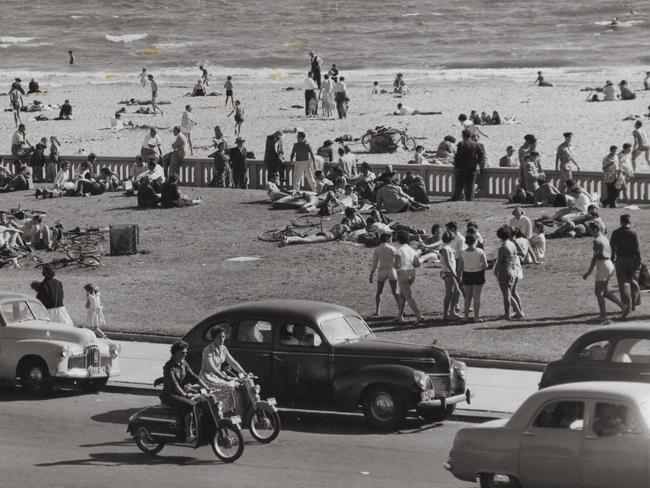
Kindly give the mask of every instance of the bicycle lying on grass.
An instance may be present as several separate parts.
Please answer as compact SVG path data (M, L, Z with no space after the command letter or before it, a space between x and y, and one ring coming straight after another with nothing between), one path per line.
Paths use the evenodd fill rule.
M266 231L258 235L258 239L264 242L280 242L284 241L285 237L304 237L318 233L323 231L323 221L327 221L331 218L311 215L304 215L292 220L284 229L275 229Z
M103 244L106 239L102 232L99 228L93 228L85 230L78 228L73 229L69 231L64 231L60 225L56 225L54 232L54 239L53 250L62 249L65 253L67 257L55 259L47 263L42 263L37 266L47 265L55 267L63 267L74 264L80 264L80 265L93 268L101 265L101 257L103 253Z

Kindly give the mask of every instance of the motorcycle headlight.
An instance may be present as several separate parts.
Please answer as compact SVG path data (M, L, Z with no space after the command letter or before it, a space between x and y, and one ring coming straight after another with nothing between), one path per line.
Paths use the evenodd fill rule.
M61 351L61 356L64 358L68 358L71 354L71 350L69 346L69 345L65 344Z
M461 361L455 361L454 363L454 367L457 374L460 378L465 379L467 375L467 364Z
M111 343L110 348L110 353L112 358L117 358L121 352L121 345L117 343Z
M261 393L261 386L257 384L255 385L254 386L254 390L257 395L260 395Z
M416 383L421 390L426 390L427 386L428 379L427 375L423 372L418 370L413 371L413 376Z

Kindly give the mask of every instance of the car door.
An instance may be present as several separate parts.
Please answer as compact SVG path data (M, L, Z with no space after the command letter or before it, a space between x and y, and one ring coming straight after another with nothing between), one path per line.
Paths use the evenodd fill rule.
M648 451L648 435L643 425L638 411L635 406L616 401L598 400L594 402L588 428L584 431L584 440L582 453L581 486L588 488L610 488L614 487L637 488L646 487L646 478Z
M650 339L639 337L629 337L619 339L616 343L611 358L611 367L612 371L610 379L618 381L637 381L646 383L650 382Z
M316 327L298 322L284 320L277 323L272 357L273 363L273 389L280 403L285 405L304 404L323 407L327 407L331 400L331 377L330 370L331 350L329 345Z
M584 423L585 401L570 399L557 399L548 402L538 410L522 433L520 449L520 467L521 485L528 487L563 488L577 486L579 479L579 457Z
M16 328L20 326L20 321L32 316L26 301L22 300L14 300L9 302L5 302L0 305L0 378L6 379L8 378L12 379L15 377L16 359L12 353L12 349L16 341L17 332Z
M238 321L235 326L232 335L229 348L231 354L247 372L250 372L259 377L259 383L265 393L271 393L272 383L271 381L273 364L271 356L272 350L272 322L256 318L246 318Z

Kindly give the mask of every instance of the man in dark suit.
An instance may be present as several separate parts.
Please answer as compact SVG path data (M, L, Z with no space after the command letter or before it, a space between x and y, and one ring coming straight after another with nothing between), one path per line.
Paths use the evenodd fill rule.
M465 200L472 201L474 197L474 190L477 168L483 168L485 163L485 151L483 145L471 139L471 133L467 128L461 132L463 140L457 145L457 149L454 160L455 176L455 184L454 193L452 197L453 201L461 200L464 194Z
M268 174L277 173L279 176L281 182L286 182L286 179L284 163L284 153L282 143L282 131L277 130L274 134L267 136L265 150L264 160L267 166L267 170Z
M230 149L230 159L234 188L246 189L248 184L247 169L247 162L246 149L243 144L245 140L238 136L235 141L236 147Z

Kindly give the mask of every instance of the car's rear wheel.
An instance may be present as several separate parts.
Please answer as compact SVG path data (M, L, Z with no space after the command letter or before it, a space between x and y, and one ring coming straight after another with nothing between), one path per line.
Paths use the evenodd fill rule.
M20 371L21 383L26 393L35 396L42 396L48 394L52 389L52 382L47 367L42 361L34 359L26 362L22 365Z
M482 473L479 479L481 488L521 488L518 480L514 477L507 475L492 474Z
M381 385L377 385L370 388L364 397L363 408L365 418L367 423L372 427L383 430L390 430L394 429L402 422L406 415L406 411L403 400L392 388Z
M424 411L419 411L418 414L427 422L440 422L450 417L453 413L455 409L455 405L451 405L444 407L437 407L437 408Z

